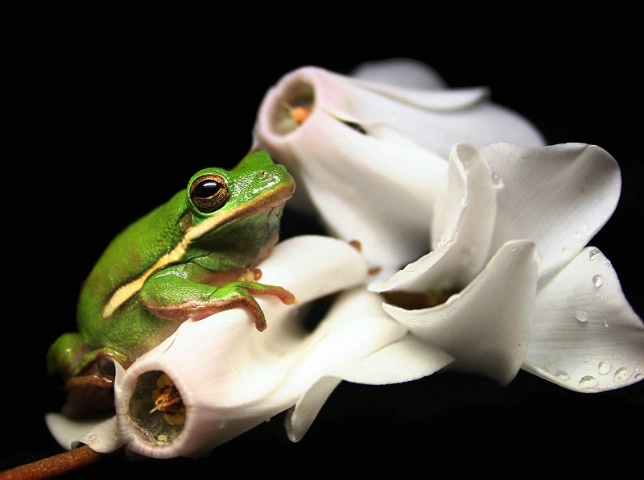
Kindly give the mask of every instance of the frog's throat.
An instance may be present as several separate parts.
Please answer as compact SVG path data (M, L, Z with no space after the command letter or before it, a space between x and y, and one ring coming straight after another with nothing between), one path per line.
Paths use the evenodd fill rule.
M108 318L124 303L141 289L147 278L155 272L171 264L177 263L182 258L191 242L216 229L234 220L251 216L259 212L272 209L281 206L292 196L293 190L292 185L285 185L256 198L252 203L237 206L221 212L206 219L200 223L187 229L182 239L172 250L158 259L156 263L135 279L117 289L103 309L103 319Z

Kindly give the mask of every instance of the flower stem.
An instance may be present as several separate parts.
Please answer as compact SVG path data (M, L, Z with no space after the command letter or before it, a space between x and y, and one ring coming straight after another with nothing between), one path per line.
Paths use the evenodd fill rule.
M16 467L0 472L0 480L31 480L50 479L91 465L112 455L112 453L101 453L93 451L89 446L85 445L62 453Z

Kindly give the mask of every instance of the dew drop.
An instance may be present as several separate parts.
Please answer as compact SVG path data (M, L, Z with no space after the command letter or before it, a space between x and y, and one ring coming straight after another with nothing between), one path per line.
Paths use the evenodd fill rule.
M598 383L594 376L587 375L587 376L582 377L579 382L579 384L580 388L585 389L595 389L598 385Z
M590 260L594 260L595 259L599 256L600 252L598 249L594 248L589 251L589 256Z
M599 373L603 375L609 373L612 367L610 363L605 361L601 361L598 366Z
M586 311L580 310L576 310L575 314L575 318L580 322L584 323L587 322L588 318L588 314Z
M628 369L626 367L622 367L617 370L614 375L614 381L617 383L624 383L627 379L629 375Z
M495 188L499 189L503 187L504 186L504 182L502 177L498 174L493 174L492 180L495 187Z
M598 274L592 277L592 281L595 287L598 288L603 284L603 276Z
M584 362L589 362L592 358L593 357L589 354L587 354L584 358Z
M568 381L570 377L569 376L566 372L559 370L557 372L556 370L555 377L558 379L562 381Z

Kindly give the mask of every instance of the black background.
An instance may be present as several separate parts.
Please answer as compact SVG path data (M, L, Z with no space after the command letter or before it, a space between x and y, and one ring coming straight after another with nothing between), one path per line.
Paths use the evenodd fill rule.
M28 19L10 44L10 64L5 74L12 84L7 96L12 102L5 168L5 277L4 384L1 405L6 420L0 452L0 470L62 452L45 427L44 413L58 410L63 399L56 383L46 375L44 358L48 346L63 332L75 330L75 304L80 284L110 239L124 227L183 187L195 170L210 165L233 166L249 149L256 112L265 91L285 73L308 64L345 74L363 61L402 56L422 60L437 70L452 87L487 85L492 89L492 100L524 114L544 132L549 143L582 142L600 145L615 157L623 171L622 197L614 215L593 241L614 264L626 296L637 313L643 317L641 223L643 202L641 41L627 11L613 9L564 15L557 10L485 10L472 12L433 12L411 27L417 12L380 20L348 19L338 13L317 24L311 21L313 12L291 20L276 11L274 21L251 9L240 17L190 12L151 12L147 15L82 13L84 21L44 11ZM343 471L348 468L368 473L397 468L401 472L448 467L451 474L506 469L510 459L546 471L557 462L581 473L608 465L614 474L644 455L644 383L601 394L577 394L523 372L506 388L478 376L442 373L412 383L377 387L342 383L333 393L304 439L295 445L285 437L281 415L222 446L206 459L133 462L112 458L69 478L107 478L125 472L152 478L174 478L209 470L213 476L249 472L288 474ZM286 224L285 236L300 228ZM259 17L257 25L246 17Z

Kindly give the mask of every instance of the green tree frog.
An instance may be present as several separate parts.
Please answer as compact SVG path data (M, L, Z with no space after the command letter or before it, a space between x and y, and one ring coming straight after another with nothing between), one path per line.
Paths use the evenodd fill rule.
M258 331L266 329L266 319L254 295L273 295L286 304L295 304L295 297L282 287L260 283L261 272L256 266L270 254L279 237L280 223L284 205L294 192L295 182L291 175L265 152L255 151L245 156L233 169L205 168L194 174L185 189L129 226L112 240L82 285L77 308L78 332L65 333L54 341L47 352L47 368L50 374L62 374L68 400L62 411L70 416L85 416L110 405L114 378L114 360L126 368L139 356L157 345L175 331L183 320L199 320L214 313L237 307L245 308Z

